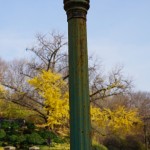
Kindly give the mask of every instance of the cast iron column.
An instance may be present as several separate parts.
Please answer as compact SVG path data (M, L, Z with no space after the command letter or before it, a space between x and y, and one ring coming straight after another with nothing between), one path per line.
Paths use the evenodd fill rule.
M89 92L88 71L88 66L87 45L86 24L86 17L87 11L89 8L89 0L64 0L64 8L67 14L68 19L68 23L69 53L69 92L70 98L69 96L70 102L70 140L71 150L91 150L91 136L90 115L90 111Z

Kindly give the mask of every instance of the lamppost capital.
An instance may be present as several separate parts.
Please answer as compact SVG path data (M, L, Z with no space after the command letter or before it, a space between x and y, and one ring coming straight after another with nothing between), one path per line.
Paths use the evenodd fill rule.
M89 3L90 3L89 1L91 0L64 0L64 8L67 14L68 20L74 18L82 18L86 19L87 10L88 10L90 6Z

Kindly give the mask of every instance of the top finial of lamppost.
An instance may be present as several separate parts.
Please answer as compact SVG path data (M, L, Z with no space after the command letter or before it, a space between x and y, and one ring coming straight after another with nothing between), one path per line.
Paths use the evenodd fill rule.
M68 20L72 18L82 18L86 19L87 10L89 9L89 5L90 1L89 3L90 0L64 0L64 8L67 13Z

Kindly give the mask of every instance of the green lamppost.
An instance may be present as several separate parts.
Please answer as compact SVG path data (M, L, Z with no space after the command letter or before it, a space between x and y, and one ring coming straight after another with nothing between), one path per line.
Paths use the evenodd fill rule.
M70 102L70 144L71 150L91 150L91 135L90 114L89 89L88 74L88 66L87 45L86 24L86 17L87 11L89 8L89 0L64 0L64 8L67 14L68 22L68 27L69 49L69 92L70 98L69 96Z

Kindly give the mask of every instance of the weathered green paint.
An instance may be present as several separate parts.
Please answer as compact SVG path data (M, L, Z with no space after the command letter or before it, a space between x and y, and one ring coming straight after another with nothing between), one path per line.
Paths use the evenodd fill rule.
M91 135L90 114L89 89L88 74L88 64L87 45L86 24L86 14L87 10L89 7L89 1L87 0L64 0L65 8L67 12L68 18L68 25L69 47L69 80L70 112L70 137L71 139L70 144L71 150L91 150Z

